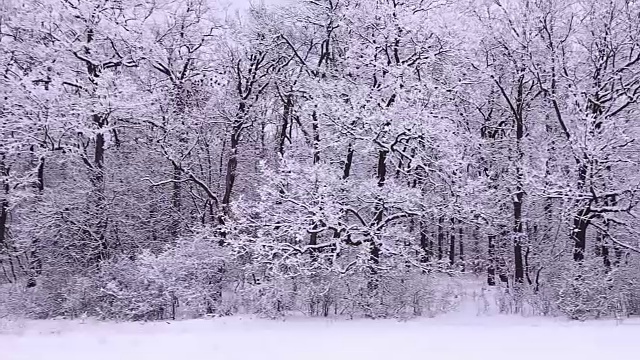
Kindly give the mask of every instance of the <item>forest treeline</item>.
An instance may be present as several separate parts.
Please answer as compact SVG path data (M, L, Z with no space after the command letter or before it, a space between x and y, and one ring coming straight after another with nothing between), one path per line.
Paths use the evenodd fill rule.
M299 0L283 6L256 6L240 14L210 0L4 0L0 6L0 277L6 311L33 317L80 316L140 320L253 312L273 317L295 311L314 316L343 315L377 317L433 315L453 307L457 295L447 288L446 279L472 273L500 290L500 310L577 318L640 314L640 225L638 209L640 181L640 3L630 0Z

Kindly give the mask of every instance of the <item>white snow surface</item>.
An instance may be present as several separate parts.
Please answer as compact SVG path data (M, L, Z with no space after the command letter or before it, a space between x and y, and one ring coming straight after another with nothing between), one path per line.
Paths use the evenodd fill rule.
M584 360L619 359L640 359L640 320L573 322L559 319L527 318L516 316L470 316L449 315L430 319L421 319L402 322L391 320L336 320L293 318L282 320L268 320L249 317L236 317L181 321L138 323L111 323L91 321L71 321L63 320L4 322L0 326L0 360L88 360L145 360L188 360L209 359L213 360L256 359L300 360L377 359L392 360L399 359L532 360L577 359Z

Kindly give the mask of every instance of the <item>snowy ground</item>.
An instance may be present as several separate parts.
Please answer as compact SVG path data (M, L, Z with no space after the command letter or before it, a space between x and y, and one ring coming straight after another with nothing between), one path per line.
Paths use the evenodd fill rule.
M289 319L285 321L273 321L238 317L188 321L120 324L56 320L24 322L5 322L0 329L0 360L88 360L145 360L188 360L209 359L213 360L254 359L302 360L375 359L434 359L495 360L614 359L619 360L640 358L640 320L626 320L618 325L615 321L598 321L582 323L553 319L536 319L517 317L444 316L439 318L408 321L374 320L335 321L315 319Z

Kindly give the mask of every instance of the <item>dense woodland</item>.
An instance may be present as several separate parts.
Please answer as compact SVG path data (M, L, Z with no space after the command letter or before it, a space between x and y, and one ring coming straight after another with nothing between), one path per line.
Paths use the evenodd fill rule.
M575 319L640 314L640 143L640 2L629 0L299 0L287 6L254 6L244 14L207 0L5 0L0 5L0 276L2 310L32 317L81 316L141 320L251 312L273 317L297 311L310 316L400 317L433 315L453 308L458 295L446 285L455 278L474 277L498 291L502 312L568 316Z

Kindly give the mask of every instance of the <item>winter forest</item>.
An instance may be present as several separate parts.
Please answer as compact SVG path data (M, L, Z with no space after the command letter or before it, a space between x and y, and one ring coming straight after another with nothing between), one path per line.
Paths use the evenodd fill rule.
M498 294L500 312L586 319L640 314L640 3L632 0L298 0L285 4L255 4L243 13L211 0L4 0L0 8L0 311L36 318L93 316L104 319L152 320L254 313L271 318L289 314L383 318L434 316L454 309L458 296L449 283L457 278L473 278Z

